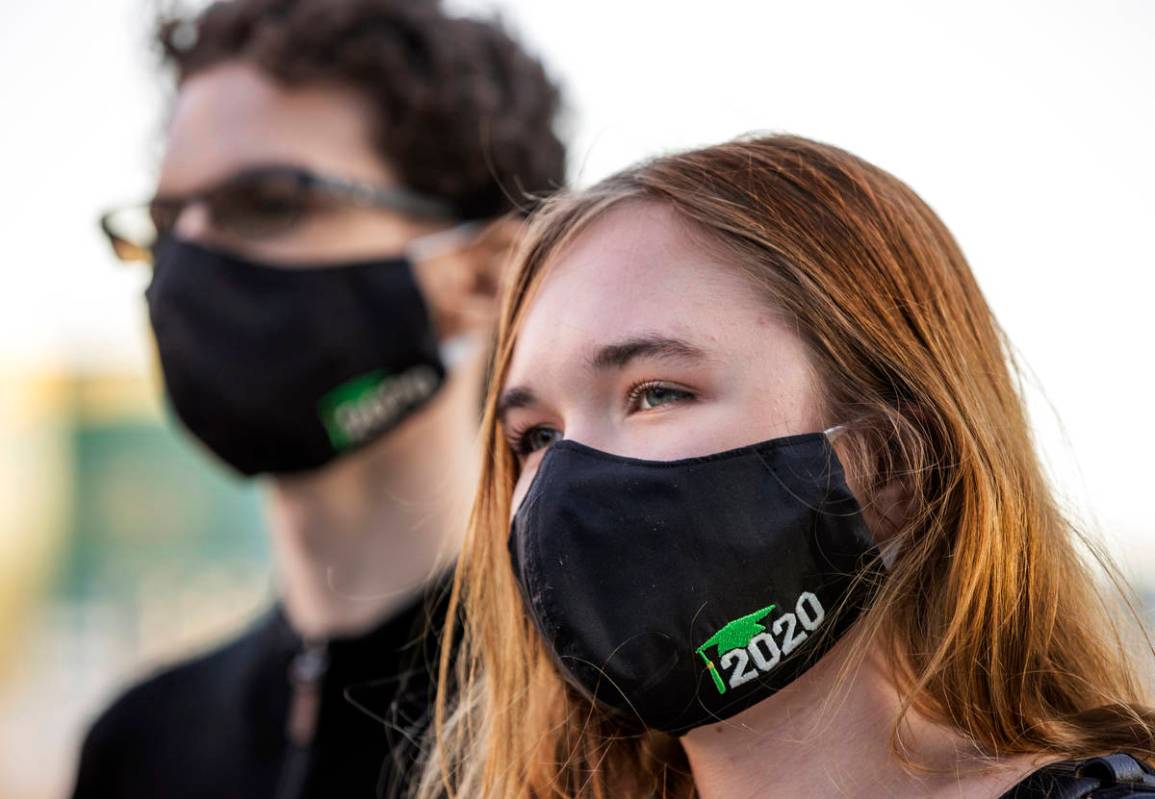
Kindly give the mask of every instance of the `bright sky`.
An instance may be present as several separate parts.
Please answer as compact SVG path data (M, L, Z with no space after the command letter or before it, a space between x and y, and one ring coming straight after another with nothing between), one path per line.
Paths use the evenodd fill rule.
M990 301L1065 427L1067 441L1038 391L1031 391L1040 439L1060 483L1075 505L1094 516L1126 566L1155 579L1155 526L1150 515L1152 433L1152 301L1155 296L1155 155L1155 2L1147 0L1076 2L833 2L591 0L577 4L526 0L455 0L450 7L470 11L498 9L569 89L574 178L584 185L639 157L665 149L714 142L754 129L789 131L833 142L877 163L907 181L941 214L965 250ZM7 249L8 289L0 294L0 373L20 367L148 368L148 337L140 296L145 275L113 265L94 224L103 205L146 197L157 150L160 95L146 50L147 0L72 0L64 4L0 0L0 92L5 110L0 128L0 225Z

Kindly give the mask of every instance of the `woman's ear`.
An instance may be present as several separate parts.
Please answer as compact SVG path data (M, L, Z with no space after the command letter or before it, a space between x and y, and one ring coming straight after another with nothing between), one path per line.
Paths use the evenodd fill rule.
M504 274L511 261L513 251L524 227L524 222L518 217L511 215L482 223L478 232L461 247L414 262L414 272L431 313L439 338L447 339L492 326L496 320L500 290Z
M903 417L893 412L883 412L874 420L860 419L853 425L855 434L852 440L841 441L836 447L847 469L846 476L848 484L861 505L864 521L880 548L887 567L891 565L900 545L899 534L908 526L918 509L915 495L918 489L910 477L916 466L911 460L922 447L917 441L923 428L923 416L918 406L907 406Z
M910 516L912 496L909 486L902 480L894 479L883 486L876 492L870 507L866 509L877 543L882 544L886 543L904 527Z

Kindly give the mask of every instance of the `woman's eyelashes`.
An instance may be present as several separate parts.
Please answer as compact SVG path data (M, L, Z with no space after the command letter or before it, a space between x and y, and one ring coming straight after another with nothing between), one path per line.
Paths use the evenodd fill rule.
M521 430L512 430L509 435L510 444L515 453L521 457L526 457L539 450L544 449L561 439L562 435L557 429L544 425L535 425Z
M651 380L639 383L632 387L628 393L626 406L627 414L652 410L662 407L695 399L695 395L690 391L665 382Z
M695 400L697 396L693 391L662 381L650 380L633 385L625 394L624 403L626 416L663 409L676 404L680 404ZM546 449L563 438L563 432L556 427L543 423L511 428L506 435L510 447L517 456L524 459L536 452Z

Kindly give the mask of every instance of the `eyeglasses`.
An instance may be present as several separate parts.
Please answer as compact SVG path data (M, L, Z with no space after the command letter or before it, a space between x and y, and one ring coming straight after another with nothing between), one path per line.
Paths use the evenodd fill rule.
M320 175L304 169L290 166L267 166L242 171L208 189L180 197L157 196L148 203L111 210L100 217L100 224L119 260L151 262L153 248L158 238L172 232L185 209L194 204L202 205L215 232L246 240L266 240L289 232L315 213L342 206L366 207L392 211L419 218L454 219L453 206L438 199L400 188L380 187L341 178Z

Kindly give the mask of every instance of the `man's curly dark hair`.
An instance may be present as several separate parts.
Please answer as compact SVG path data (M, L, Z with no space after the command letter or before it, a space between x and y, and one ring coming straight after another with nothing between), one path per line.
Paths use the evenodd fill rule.
M553 192L565 183L565 149L555 130L561 95L538 61L515 43L499 22L447 16L436 0L219 0L194 17L163 15L156 32L164 60L175 68L177 84L214 65L234 59L249 62L286 86L328 82L357 90L370 100L374 109L374 139L380 154L407 187L451 201L462 219L492 218L512 210L527 212L536 198Z

